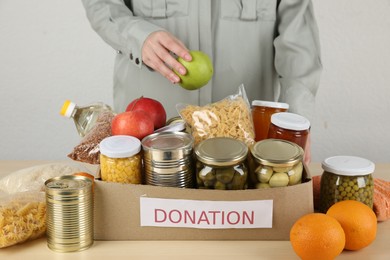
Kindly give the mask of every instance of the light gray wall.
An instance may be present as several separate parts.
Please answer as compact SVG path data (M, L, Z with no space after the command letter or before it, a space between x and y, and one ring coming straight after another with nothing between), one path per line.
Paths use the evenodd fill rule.
M58 160L65 159L67 155L80 140L76 133L73 122L60 116L59 111L65 99L71 99L80 104L87 104L98 100L112 105L112 71L115 52L94 33L88 23L80 0L41 0L25 1L1 0L0 7L0 159L26 159ZM330 0L324 1L314 0L315 9L321 35L322 55L324 70L317 98L316 119L312 121L312 160L318 162L329 156L344 154L361 156L377 162L390 162L390 49L390 0L369 1L365 0Z

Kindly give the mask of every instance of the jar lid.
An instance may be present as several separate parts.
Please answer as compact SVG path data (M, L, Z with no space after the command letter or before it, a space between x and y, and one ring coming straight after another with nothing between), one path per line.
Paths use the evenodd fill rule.
M114 136L107 137L102 140L99 145L100 153L106 156L113 158L125 158L133 156L139 153L141 149L141 143L139 139L135 137L126 135L116 135Z
M77 105L69 100L66 100L63 104L63 105L60 112L61 115L70 118L72 114L76 106Z
M282 128L292 130L298 131L307 130L310 128L310 121L304 117L300 115L288 112L278 112L280 113L276 113L271 116L271 123Z
M152 150L169 151L177 149L192 149L193 142L193 138L189 134L182 132L165 132L161 132L155 133L145 137L142 141L142 147L146 150Z
M363 158L352 156L336 156L330 157L325 159L322 163L322 167L325 171L337 174L349 176L353 176L366 175L373 173L375 169L375 164L369 160Z
M258 162L264 165L271 166L275 166L284 167L291 166L302 160L303 156L303 149L298 145L292 142L286 140L278 139L265 139L254 144L251 148L251 153Z
M248 151L247 145L243 142L239 140L233 138L227 137L216 137L207 139L199 143L195 148L195 153L199 161L209 165L218 166L229 166L237 164L241 162L246 159Z
M275 108L287 109L289 108L289 104L280 102L265 101L261 100L253 100L252 102L252 106L259 106Z

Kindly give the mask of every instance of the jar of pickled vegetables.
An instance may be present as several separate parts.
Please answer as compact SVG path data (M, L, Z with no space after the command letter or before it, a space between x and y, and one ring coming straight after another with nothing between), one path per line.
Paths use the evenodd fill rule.
M197 159L196 168L197 188L204 189L237 190L245 189L247 186L247 182L248 170L245 162L248 152L248 148L246 144L236 139L227 137L215 137L203 141L195 147L195 154Z
M283 187L298 184L302 182L303 166L302 160L303 156L303 149L298 145L289 141L278 139L265 139L254 144L251 149L249 164L250 172L250 183L253 188L266 188Z
M288 112L279 112L281 113L276 113L271 116L271 122L268 133L268 138L273 138L287 140L297 144L304 149L307 141L310 129L310 124L309 120L304 117L300 115Z
M272 114L280 112L284 112L288 110L289 106L287 103L275 102L258 100L254 100L252 103L252 116L254 125L255 135L255 141L260 141L267 138L269 129L270 122Z
M325 159L322 163L322 167L324 171L321 177L320 196L320 211L324 213L336 202L344 200L357 200L367 205L372 208L373 206L373 200L374 184L372 174L374 172L375 166L373 162L363 158L352 156L333 156Z
M100 151L100 165L101 177L103 181L123 183L140 184L142 183L142 169L141 146L140 140L131 136L117 135L108 137L102 140L99 145Z

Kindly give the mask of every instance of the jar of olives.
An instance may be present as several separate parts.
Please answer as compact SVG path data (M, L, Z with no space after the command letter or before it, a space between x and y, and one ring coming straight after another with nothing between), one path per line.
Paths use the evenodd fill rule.
M290 141L279 139L265 139L254 144L251 148L251 154L249 162L250 168L250 184L256 188L262 188L285 187L285 186L298 184L302 182L303 165L302 161L304 150L298 145Z
M344 200L356 200L362 202L372 208L373 206L373 200L374 184L372 174L374 171L375 167L374 163L366 159L353 156L335 156L325 159L322 163L322 167L324 171L321 177L320 196L320 206L319 210L324 213L336 202Z
M197 186L201 189L239 190L247 188L247 181L248 171L245 162L248 152L248 148L246 144L233 138L225 137L215 137L203 141L195 147L195 154L197 159L196 168Z

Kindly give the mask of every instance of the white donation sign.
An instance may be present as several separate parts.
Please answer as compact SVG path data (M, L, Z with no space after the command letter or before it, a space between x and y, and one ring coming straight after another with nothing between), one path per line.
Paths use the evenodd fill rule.
M221 229L244 228L272 228L273 200L232 201L207 201L195 200L167 199L140 197L140 212L141 226L174 227L181 227L205 229Z

